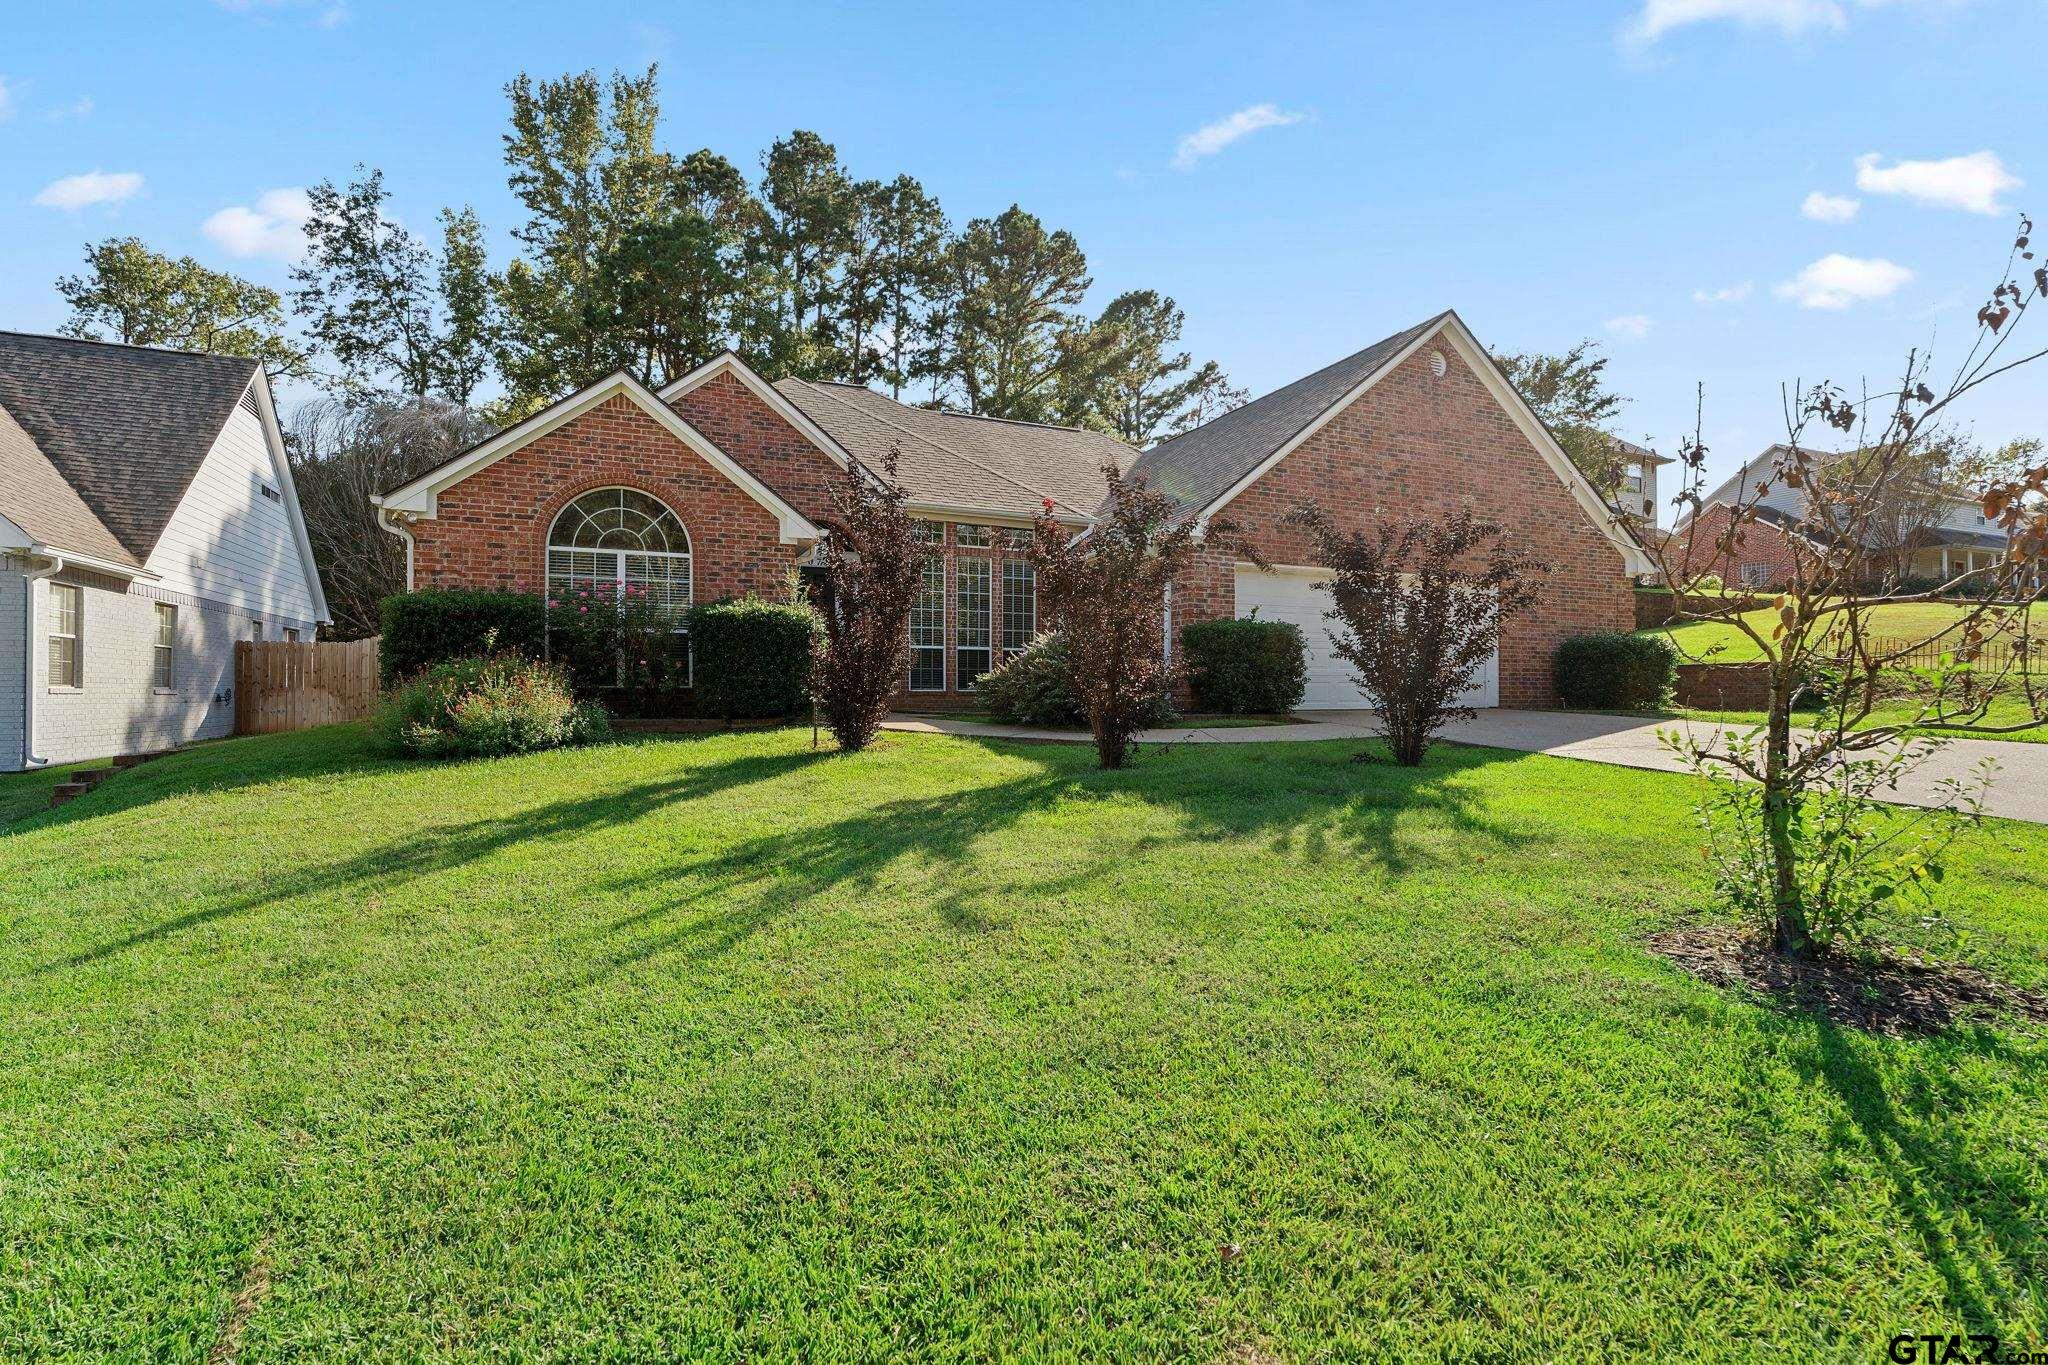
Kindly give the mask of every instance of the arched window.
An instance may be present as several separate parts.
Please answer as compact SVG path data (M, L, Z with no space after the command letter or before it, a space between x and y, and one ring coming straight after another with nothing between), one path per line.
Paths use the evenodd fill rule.
M547 546L547 580L551 597L581 585L603 592L623 595L629 588L645 593L656 606L680 616L692 603L692 563L688 534L672 511L659 500L635 490L617 487L594 490L578 497L561 511L550 529Z

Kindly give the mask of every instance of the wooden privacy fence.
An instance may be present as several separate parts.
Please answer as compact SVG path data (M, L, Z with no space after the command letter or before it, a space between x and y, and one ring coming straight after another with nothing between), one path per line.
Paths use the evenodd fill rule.
M237 642L235 658L235 732L239 734L274 733L357 719L370 714L379 698L379 639L374 637L350 642Z

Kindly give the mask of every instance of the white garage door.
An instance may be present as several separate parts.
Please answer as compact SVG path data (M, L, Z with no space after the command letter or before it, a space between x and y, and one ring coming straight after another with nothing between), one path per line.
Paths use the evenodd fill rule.
M1308 676L1302 709L1353 709L1369 707L1370 703L1354 686L1350 666L1333 653L1329 635L1332 624L1323 616L1331 607L1330 593L1313 585L1328 578L1324 570L1264 570L1241 564L1235 571L1237 615L1248 618L1256 607L1258 619L1290 622L1300 627L1304 638ZM1460 700L1472 707L1498 706L1498 652L1486 661L1475 684Z

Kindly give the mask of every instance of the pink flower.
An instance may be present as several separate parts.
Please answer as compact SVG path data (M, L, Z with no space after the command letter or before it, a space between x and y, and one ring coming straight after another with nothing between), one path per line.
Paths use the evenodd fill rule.
M588 606L583 607L579 607L579 614L588 614Z
M1049 513L1054 510L1054 501L1048 497L1041 500L1044 512Z
M547 606L551 608L558 608L560 604L559 600L551 598L547 601Z

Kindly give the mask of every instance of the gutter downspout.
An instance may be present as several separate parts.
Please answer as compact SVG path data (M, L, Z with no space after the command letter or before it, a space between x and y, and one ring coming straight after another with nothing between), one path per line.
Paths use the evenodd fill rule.
M24 572L24 678L22 755L24 771L49 766L49 760L35 753L34 702L36 693L33 644L36 637L36 584L61 572L67 564L62 555L51 555L47 567Z
M377 508L377 523L385 531L402 539L405 545L406 563L406 589L409 593L414 587L414 559L415 541L407 523L407 514L387 508L383 505L381 498L373 498L372 502Z

